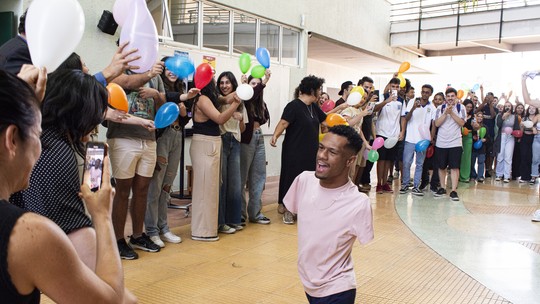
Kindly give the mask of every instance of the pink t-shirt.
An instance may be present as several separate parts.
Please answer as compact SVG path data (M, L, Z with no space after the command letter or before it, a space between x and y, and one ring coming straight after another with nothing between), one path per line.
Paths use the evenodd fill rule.
M295 179L284 199L284 203L288 210L298 215L298 270L305 290L310 296L323 297L356 288L356 282L351 255L353 244L357 238L363 245L373 239L372 213L369 198L364 194L359 192L356 186L350 181L343 186L333 189L323 188L320 184L313 171L305 171Z

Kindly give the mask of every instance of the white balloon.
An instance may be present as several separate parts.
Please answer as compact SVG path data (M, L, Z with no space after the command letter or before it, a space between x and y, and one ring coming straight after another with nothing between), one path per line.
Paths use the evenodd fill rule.
M131 0L116 0L113 7L113 16L117 24L123 27L128 15L131 11L130 8Z
M388 149L390 149L394 147L397 143L398 142L398 138L393 137L391 138L387 138L384 143L384 147Z
M242 84L238 86L236 90L236 93L241 100L250 100L253 96L254 92L252 87L248 84Z
M363 96L359 93L361 92L353 92L348 96L347 101L347 103L350 105L355 105L359 103L362 97Z
M533 127L534 123L531 121L524 121L523 124L524 128L529 129Z
M31 4L28 10L26 20L26 36L31 57L33 64L38 67L46 67L48 73L54 72L58 67L75 49L79 43L84 32L85 24L85 18L84 13L78 1L74 0L34 0Z

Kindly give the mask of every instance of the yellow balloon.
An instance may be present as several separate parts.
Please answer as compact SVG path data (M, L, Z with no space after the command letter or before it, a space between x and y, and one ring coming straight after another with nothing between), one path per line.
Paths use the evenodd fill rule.
M325 137L326 133L320 133L319 136L319 142L322 142L323 138Z
M398 77L397 77L400 81L400 87L402 88L406 86L406 82L404 77L403 77L402 73L398 73Z
M362 96L366 93L365 92L362 86L358 86L354 87L351 91L351 93L356 92L360 93L361 97Z

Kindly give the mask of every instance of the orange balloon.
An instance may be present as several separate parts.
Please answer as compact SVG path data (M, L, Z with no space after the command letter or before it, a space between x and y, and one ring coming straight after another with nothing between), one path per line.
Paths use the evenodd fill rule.
M457 95L458 99L461 99L464 95L464 91L460 89L459 91L458 89Z
M123 111L127 113L128 111L128 101L125 92L122 87L115 83L110 83L107 85L107 89L109 94L108 101L109 105L110 105L116 109L119 110Z
M406 61L402 63L399 68L398 73L403 73L410 69L410 63Z
M334 113L330 113L332 114L327 115L326 122L329 127L332 127L338 125L348 125L347 121L346 120L342 115Z
M464 136L468 136L469 132L469 129L467 128L462 128L462 135Z

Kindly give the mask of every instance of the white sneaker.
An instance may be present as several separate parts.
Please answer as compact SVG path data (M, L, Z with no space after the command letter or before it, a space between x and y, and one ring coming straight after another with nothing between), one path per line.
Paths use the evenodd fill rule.
M535 211L531 220L534 222L540 222L540 209L539 209Z
M182 241L181 237L176 235L169 231L161 235L161 238L165 241L171 243L181 243Z
M164 248L165 246L164 242L161 240L159 236L150 236L150 240L155 244L159 246L160 248Z

